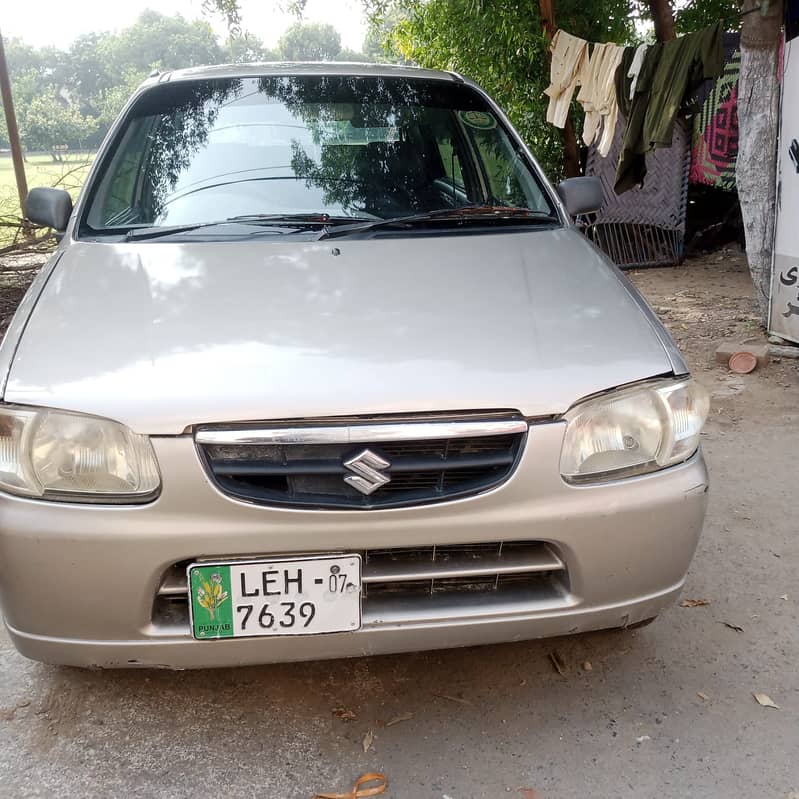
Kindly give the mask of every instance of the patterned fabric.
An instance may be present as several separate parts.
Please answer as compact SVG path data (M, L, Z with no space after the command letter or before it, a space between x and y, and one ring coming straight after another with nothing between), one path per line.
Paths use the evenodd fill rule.
M738 83L741 56L740 51L740 38L738 34L725 34L724 40L725 56L724 70L721 77L703 87L706 96L699 113L694 116L691 160L690 181L729 191L735 191L735 169L738 147L738 126L737 105Z

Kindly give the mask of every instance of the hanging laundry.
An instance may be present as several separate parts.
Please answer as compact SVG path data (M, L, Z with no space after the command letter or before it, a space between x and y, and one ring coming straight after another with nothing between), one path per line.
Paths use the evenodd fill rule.
M559 29L551 41L551 82L544 93L550 98L547 114L547 122L563 129L567 118L571 101L576 87L582 83L588 61L588 43L584 40L567 33Z
M622 146L616 171L615 192L619 194L643 183L646 172L645 153L649 148L643 140L643 132L651 91L651 83L658 64L663 44L658 43L648 48L638 78L635 97L629 107L627 122L622 141ZM623 91L624 97L627 98L627 92Z
M616 70L623 57L625 48L612 43L594 45L577 99L585 111L585 119L582 139L587 146L598 140L598 151L604 158L610 150L618 114L615 80Z
M646 153L658 147L667 147L671 145L674 122L680 110L692 114L699 110L692 105L684 106L684 102L706 79L718 77L723 67L722 26L720 22L698 32L649 47L644 55L629 116L616 175L615 191L622 193L642 183L646 174Z
M617 102L619 113L625 121L630 112L631 102L630 90L631 79L629 75L630 68L637 52L637 48L633 46L624 47L624 51L619 65L616 71L615 80Z
M630 80L629 95L630 102L634 98L636 86L648 45L642 44L637 47L630 65L627 72L627 76Z

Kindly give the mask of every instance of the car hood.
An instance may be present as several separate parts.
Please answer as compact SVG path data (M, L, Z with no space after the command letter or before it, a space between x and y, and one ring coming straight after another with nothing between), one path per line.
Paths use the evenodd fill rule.
M560 414L581 397L619 385L672 371L667 337L620 274L573 228L467 235L415 236L309 242L286 238L225 242L72 243L67 247L41 293L19 343L6 384L5 401L69 409L116 419L145 434L178 434L199 423L418 412L515 409L530 417Z

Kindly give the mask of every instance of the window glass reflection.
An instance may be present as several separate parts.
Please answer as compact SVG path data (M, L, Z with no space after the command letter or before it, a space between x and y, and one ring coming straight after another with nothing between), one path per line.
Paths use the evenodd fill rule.
M114 145L106 156L84 220L95 230L202 223L243 215L317 213L356 218L387 218L469 205L509 206L553 213L552 206L518 148L479 94L465 84L395 77L281 76L165 83L146 91L133 107Z

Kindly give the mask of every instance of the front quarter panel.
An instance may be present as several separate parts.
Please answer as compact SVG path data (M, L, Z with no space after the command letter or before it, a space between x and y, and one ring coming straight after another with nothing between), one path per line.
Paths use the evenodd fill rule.
M48 280L53 273L64 249L59 248L48 260L41 269L21 301L13 317L0 346L0 397L4 396L9 372L20 341L33 310Z
M674 376L689 375L689 370L681 353L671 335L655 312L644 297L627 276L608 256L586 237L581 235L584 244L596 254L606 265L636 305L646 319L659 340L669 360Z

